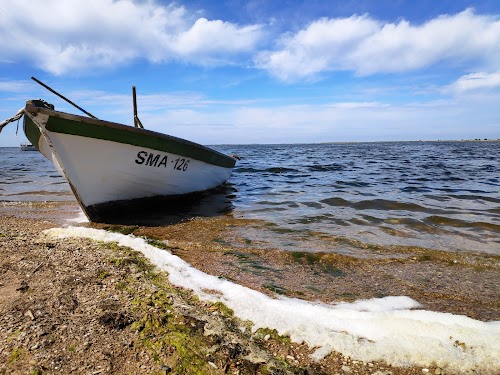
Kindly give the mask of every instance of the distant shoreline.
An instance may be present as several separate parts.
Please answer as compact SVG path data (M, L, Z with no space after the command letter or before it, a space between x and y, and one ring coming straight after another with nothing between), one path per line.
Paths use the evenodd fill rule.
M352 141L340 142L326 142L323 144L352 144L375 143L463 143L493 143L500 142L500 139L470 139L468 140L420 140L398 141L358 141L350 142Z
M257 145L262 146L285 145L297 145L306 144L315 145L340 144L338 145L347 144L384 144L389 143L393 144L400 143L500 143L500 138L498 139L474 139L452 140L405 140L389 141L391 140L383 141L340 141L318 142L292 143L252 143L246 144L234 143L226 143L206 145L207 146L253 146ZM18 148L21 146L0 146L0 148Z

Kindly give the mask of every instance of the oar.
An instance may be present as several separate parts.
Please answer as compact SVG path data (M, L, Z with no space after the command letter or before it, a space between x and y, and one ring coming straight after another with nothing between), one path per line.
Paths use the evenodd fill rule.
M94 116L68 99L51 88L34 77L31 77L32 81L33 80L47 89L64 100L92 118L96 119L98 118Z

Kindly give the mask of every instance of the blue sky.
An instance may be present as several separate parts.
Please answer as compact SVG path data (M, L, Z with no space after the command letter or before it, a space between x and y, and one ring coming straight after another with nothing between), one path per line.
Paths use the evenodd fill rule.
M289 143L500 138L500 1L399 0L303 1L281 0L219 1L199 0L174 2L159 0L49 0L42 2L27 0L1 0L0 12L0 120L10 117L29 99L43 98L56 105L56 109L77 113L73 108L29 79L35 76L99 118L132 125L131 85L137 86L139 115L144 127L206 144L241 143ZM16 137L16 124L10 124L0 135L0 146L16 146L25 140L21 130Z

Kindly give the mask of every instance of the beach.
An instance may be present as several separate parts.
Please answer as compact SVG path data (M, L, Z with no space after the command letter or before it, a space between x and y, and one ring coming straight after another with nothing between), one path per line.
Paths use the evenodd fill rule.
M186 289L172 285L164 272L157 269L138 252L116 244L80 238L55 239L42 231L61 225L45 219L23 218L4 213L0 217L1 269L0 280L2 321L0 335L0 373L79 373L92 374L151 373L328 374L387 374L454 373L438 366L391 366L383 361L360 361L334 351L318 361L312 358L313 349L273 330L251 330L251 323L239 320L227 306L202 300ZM147 237L206 273L244 285L273 297L284 295L312 301L337 302L388 295L408 295L430 310L466 315L481 321L498 320L498 257L484 254L429 253L417 248L378 247L381 257L366 262L344 256L317 253L313 256L249 246L248 241L238 236L238 224L247 228L260 223L224 217L200 218L162 228L84 225ZM245 248L236 246L240 241L246 244ZM457 340L456 346L466 345Z

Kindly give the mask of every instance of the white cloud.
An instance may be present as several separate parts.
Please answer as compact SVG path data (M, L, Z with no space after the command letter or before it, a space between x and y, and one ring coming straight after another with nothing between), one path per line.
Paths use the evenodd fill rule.
M321 19L312 23L307 29L300 31L294 35L286 35L278 42L282 48L276 51L265 51L260 53L256 59L257 66L268 70L274 75L283 80L293 80L297 78L307 78L325 70L329 70L333 67L340 70L349 68L342 60L341 56L352 53L353 48L375 32L379 27L377 22L365 16L353 16L346 19Z
M178 35L178 37L174 45L174 50L181 56L189 57L200 55L205 55L209 57L220 53L241 52L252 50L256 41L256 37L260 32L260 27L256 25L248 26L240 28L236 25L218 20L210 21L204 18L199 18L189 30Z
M330 71L351 71L360 75L415 70L441 63L456 66L470 65L467 70L496 70L500 64L500 20L492 16L478 15L470 9L454 15L443 15L418 26L404 20L394 23L386 23L366 15L332 19L324 18L316 20L304 29L294 33L286 33L277 40L276 49L256 52L266 33L263 25L240 25L225 21L200 18L198 12L191 13L184 7L175 3L165 6L157 0L48 0L41 2L26 0L3 0L0 12L0 62L31 61L40 69L59 75L75 71L79 72L102 68L111 68L139 59L145 59L157 63L176 60L199 65L235 64L241 54L248 56L255 54L255 65L284 81L313 80Z
M0 12L0 62L16 59L34 60L38 67L54 74L63 74L73 70L82 71L122 64L138 58L143 58L156 62L180 59L197 64L213 64L222 61L226 62L237 53L251 53L264 33L259 25L242 26L217 20L197 19L183 7L175 4L164 6L153 0L144 1L110 0L78 0L33 2L29 0L4 0Z
M482 72L474 73L462 76L449 87L450 91L457 93L461 93L474 90L483 89L489 89L500 88L500 71L492 73L488 73Z
M341 70L354 72L360 75L380 73L409 71L426 67L443 62L453 66L468 64L489 68L500 65L500 19L489 16L476 15L473 10L469 9L455 15L443 15L420 25L413 25L404 19L396 23L383 23L366 16L354 16L342 19L321 19L312 23L305 29L293 35L287 35L280 40L279 49L259 53L255 61L257 66L268 71L279 79L290 81L314 78L324 72Z
M21 81L14 81L0 80L0 92L15 93L19 93L28 92L32 89L33 85L31 82L23 80Z

